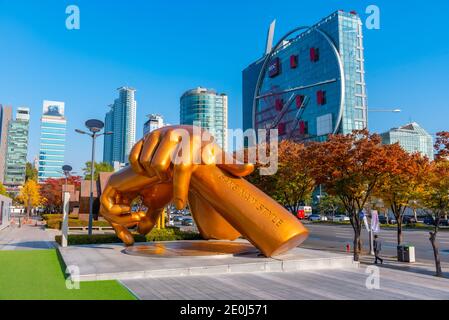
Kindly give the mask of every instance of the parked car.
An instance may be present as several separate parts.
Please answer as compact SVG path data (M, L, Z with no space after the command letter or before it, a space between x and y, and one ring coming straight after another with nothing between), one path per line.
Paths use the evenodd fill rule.
M338 215L334 216L332 221L335 222L345 222L350 221L349 217L345 215Z
M424 224L429 225L434 225L435 223L435 221L433 217L432 216L428 216L424 218Z
M441 220L440 221L440 226L448 227L449 225L449 221L447 219L443 219Z
M403 224L414 224L416 223L416 219L412 216L404 216L403 219Z
M383 215L379 215L378 220L379 218L379 223L382 224L388 224L388 221L387 217Z
M193 226L193 219L187 218L185 219L183 219L182 224L184 226Z
M174 216L173 219L174 223L182 223L184 219L182 216Z
M316 214L311 214L313 215L310 215L308 219L313 222L314 221L327 221L327 217Z

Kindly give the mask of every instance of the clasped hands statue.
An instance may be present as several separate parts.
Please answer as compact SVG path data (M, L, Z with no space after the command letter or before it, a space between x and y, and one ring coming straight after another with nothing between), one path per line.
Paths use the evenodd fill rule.
M164 209L172 201L179 211L189 203L190 209L199 231L204 239L234 240L241 236L247 239L266 256L276 256L302 243L308 237L308 231L296 218L275 201L251 184L242 178L252 173L255 167L251 164L225 163L225 153L211 140L203 141L204 130L191 126L171 126L155 130L136 143L129 156L129 166L113 174L110 178L100 200L101 204L100 213L111 224L119 238L129 246L134 244L134 239L128 228L137 227L138 233L145 234L150 232L157 222ZM131 202L140 195L144 204L149 209L145 212L131 212Z

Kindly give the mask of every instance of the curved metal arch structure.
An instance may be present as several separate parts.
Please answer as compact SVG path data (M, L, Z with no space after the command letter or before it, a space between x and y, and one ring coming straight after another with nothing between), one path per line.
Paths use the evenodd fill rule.
M322 36L323 36L330 46L337 60L339 66L341 87L340 106L339 112L337 117L337 121L333 131L333 135L337 133L342 121L346 91L346 87L344 69L343 63L338 49L335 44L329 36L323 31L316 27L313 28L308 26L300 26L290 31L283 36L272 49L270 53L265 57L258 79L255 90L253 102L253 115L252 119L254 129L256 125L256 109L258 101L260 98L260 91L264 77L265 77L267 66L275 52L282 46L284 40L293 34L299 31L304 30L310 30L316 31Z

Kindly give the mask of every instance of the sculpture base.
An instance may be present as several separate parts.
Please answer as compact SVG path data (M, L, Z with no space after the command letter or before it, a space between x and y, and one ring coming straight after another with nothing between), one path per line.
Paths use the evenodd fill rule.
M131 255L162 258L179 257L209 257L216 256L220 257L259 253L259 251L253 246L247 243L223 241L184 241L180 242L162 242L151 244L139 245L137 244L124 250L124 253Z

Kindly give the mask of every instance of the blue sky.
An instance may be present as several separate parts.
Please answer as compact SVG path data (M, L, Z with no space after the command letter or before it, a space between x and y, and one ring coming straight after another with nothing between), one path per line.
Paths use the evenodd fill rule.
M365 8L372 3L381 9L381 30L365 30L366 76L369 108L400 107L404 112L400 114L370 114L369 126L372 131L379 132L412 121L418 122L431 133L449 129L449 2L445 0L408 1L368 0L280 0L276 1L254 0L193 0L189 1L135 0L124 1L88 0L27 0L0 0L0 103L16 107L29 106L32 113L29 158L33 159L39 149L39 124L43 99L65 101L69 129L66 160L79 171L80 165L88 159L90 150L88 139L74 133L74 128L82 128L86 118L102 118L117 95L115 89L125 84L137 88L138 113L137 130L139 139L146 114L159 113L164 115L167 122L175 124L179 122L179 97L186 90L200 85L229 94L229 127L241 127L241 71L262 54L268 25L273 19L277 19L276 39L295 26L313 24L337 9L356 10L366 20ZM69 31L65 27L65 8L70 4L78 5L81 12L81 29ZM102 152L102 140L99 145Z

